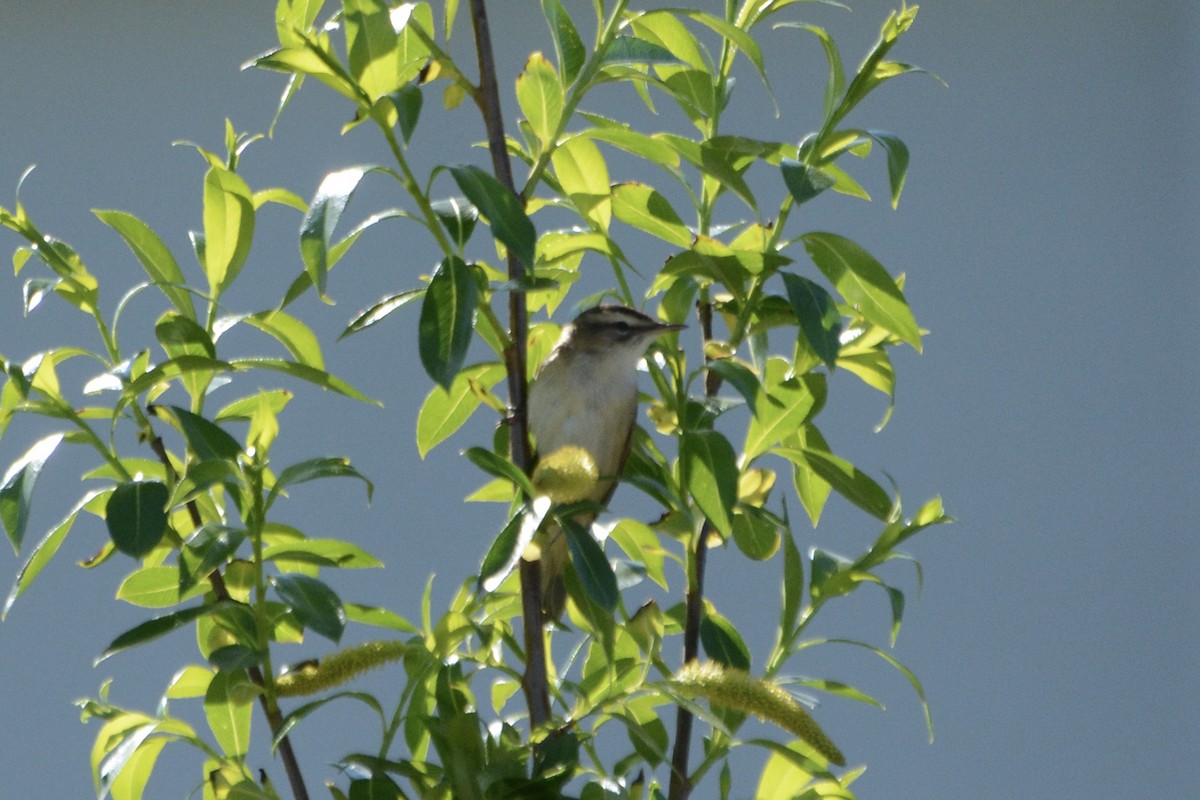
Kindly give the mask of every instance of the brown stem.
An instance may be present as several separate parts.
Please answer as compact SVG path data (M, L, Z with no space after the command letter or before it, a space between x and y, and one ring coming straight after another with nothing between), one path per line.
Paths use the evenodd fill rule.
M295 800L310 800L305 783L289 738L285 736L279 741L278 750ZM258 698L273 735L281 727L283 720L282 715L277 706L270 702L266 694L260 691ZM151 448L163 464L170 482L174 482L175 474L161 437L152 434L148 439ZM218 601L232 600L219 569L212 572L207 576L214 595ZM190 501L185 505L193 525L198 529L204 521L194 501ZM259 667L253 665L247 669L249 679L258 687L265 687L265 680Z
M550 707L541 603L540 565L521 559L520 570L526 667L523 682L532 730L550 720ZM470 0L479 72L479 89L474 97L484 118L493 170L500 183L524 202L516 190L507 151L494 58L484 0ZM510 341L505 353L509 399L510 451L513 463L527 474L532 466L526 407L527 379L526 373L527 311L524 292L514 288L509 294ZM508 277L515 282L524 277L525 268L510 250L508 258Z
M699 634L703 616L704 580L707 557L707 540L712 531L711 524L706 521L702 526L695 545L694 562L694 574L689 582L685 603L685 620L683 664L687 663L697 658L699 653ZM680 706L677 710L675 738L673 746L668 800L687 800L693 788L689 773L690 746L693 722L693 713ZM697 313L704 343L712 339L712 306L708 301L703 301L697 304ZM711 371L707 373L705 388L707 397L714 397L721 387L720 377Z

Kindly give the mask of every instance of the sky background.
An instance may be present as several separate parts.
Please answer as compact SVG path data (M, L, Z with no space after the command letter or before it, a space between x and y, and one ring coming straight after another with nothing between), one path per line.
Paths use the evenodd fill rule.
M855 787L861 798L1183 798L1200 786L1200 583L1197 579L1197 342L1200 167L1200 13L1193 3L1042 0L987 4L929 0L893 55L937 72L950 87L917 76L892 81L855 113L853 124L895 131L912 149L910 176L898 211L888 208L882 155L851 167L878 199L874 204L828 195L806 207L794 230L829 230L856 239L893 271L907 273L906 295L928 335L923 356L898 350L896 414L881 434L871 430L885 411L882 397L847 376L836 376L821 424L834 449L873 474L894 477L910 511L937 493L960 523L923 534L909 548L925 568L921 594L905 571L889 575L912 592L895 654L924 680L937 736L928 744L918 703L903 678L867 654L819 650L795 671L852 682L887 702L886 712L830 697L817 717L854 763L870 767ZM282 83L279 75L239 70L241 62L272 46L272 3L126 0L5 2L0 11L0 205L11 207L12 188L27 165L38 163L21 196L35 223L75 246L101 282L106 311L143 273L119 239L89 209L116 208L135 213L156 229L194 277L186 231L200 227L201 160L170 142L188 138L220 152L225 116L244 132L267 129ZM410 226L369 232L330 278L335 307L306 298L293 308L324 337L328 368L386 404L382 411L330 395L303 394L284 412L277 460L344 453L376 483L375 503L367 509L359 487L341 482L305 486L280 512L311 535L354 539L389 564L377 573L322 574L349 600L388 606L416 620L426 577L436 572L435 607L475 568L501 518L499 506L457 504L481 479L457 452L490 434L491 419L480 419L420 462L413 441L414 416L430 386L415 356L415 306L367 334L332 343L352 314L385 294L413 287L435 258ZM151 710L176 668L197 657L180 634L92 667L107 642L148 614L110 599L132 563L119 557L91 572L71 563L96 551L105 537L102 524L90 518L76 527L57 559L0 625L0 799L89 796L88 755L97 725L81 726L72 703L112 677L115 702ZM288 108L273 140L250 147L242 171L255 189L279 184L310 198L324 173L387 158L365 129L338 136L348 108L315 81ZM781 117L753 73L741 73L728 132L794 141L816 126L825 64L816 40L794 30L766 34L767 62ZM711 593L759 653L769 642L780 566L752 564L730 549L710 561ZM0 273L0 353L17 362L48 346L95 343L86 318L52 298L23 321L19 281ZM231 300L241 312L269 308L299 270L296 212L280 208L261 216L250 261ZM314 797L338 755L370 744L376 734L346 708L315 719L296 741ZM528 52L553 49L533 2L492 3L503 88L508 92ZM853 65L873 42L890 3L856 0L853 14L814 4L785 15L827 26ZM473 113L439 116L434 96L413 145L431 161L484 160L464 147L483 137ZM86 461L58 454L39 483L27 548L75 502ZM797 526L798 544L856 554L878 531L866 516L834 500L819 529ZM882 596L865 591L831 613L817 632L886 642L888 615ZM192 754L166 751L151 796L185 796L199 775ZM351 222L400 201L382 179L366 184L346 215ZM8 464L51 427L18 419L0 443L0 460ZM162 309L146 298L130 307L127 337ZM642 236L631 245L649 271L665 256ZM651 514L628 487L613 501L619 512ZM2 549L0 584L7 587L24 559ZM372 692L394 692L394 672L365 680ZM656 131L679 126L676 115L640 119ZM310 636L296 658L324 653L329 644ZM738 796L750 796L754 771L746 767ZM613 180L637 177L628 163L613 168ZM64 383L86 380L86 370L63 370ZM506 123L517 119L511 93L504 96ZM604 99L636 107L631 93ZM280 787L283 769L263 759ZM376 633L351 629L347 643ZM586 19L590 3L569 2Z

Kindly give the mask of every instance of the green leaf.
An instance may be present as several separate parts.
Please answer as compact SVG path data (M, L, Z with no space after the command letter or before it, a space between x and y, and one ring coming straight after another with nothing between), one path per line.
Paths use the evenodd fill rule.
M205 177L203 199L204 239L204 252L203 265L213 294L219 296L223 290L233 282L243 265L249 252L255 227L255 213L250 189L243 179L229 170L215 167L209 170Z
M339 340L368 328L380 322L395 311L413 300L423 297L426 290L422 288L402 292L384 298L362 312L352 320L339 337Z
M437 445L455 433L471 416L481 403L481 397L505 377L504 364L492 362L467 367L460 370L448 389L436 386L432 389L419 410L417 421L416 441L419 454L422 459Z
M798 22L782 22L774 27L790 27L808 31L818 37L824 50L829 70L829 77L826 83L823 102L823 120L830 120L845 89L845 75L841 57L835 42L825 29L814 25Z
M172 509L196 498L218 484L223 484L231 490L236 491L243 482L242 476L235 462L221 457L205 461L195 461L189 464L186 471L177 483L168 504Z
M783 277L790 305L797 317L801 333L812 349L831 371L837 363L842 327L841 318L835 301L821 286L799 275L784 273Z
M216 424L198 415L177 406L167 406L171 413L175 416L191 450L202 461L217 459L236 461L242 450L241 445L229 434Z
M216 612L222 609L237 605L231 601L219 601L219 602L192 607L148 620L121 634L112 641L97 660L97 664L115 654L160 637L199 618Z
M576 136L561 142L551 156L555 174L563 191L581 215L600 231L607 231L611 222L612 208L609 174L605 160L597 147L587 138Z
M283 345L297 362L318 369L324 369L324 362L318 338L309 327L294 317L282 311L272 310L257 313L244 318L244 322L270 335Z
M827 173L820 169L792 159L783 159L780 168L783 179L796 205L804 204L835 184L835 179Z
M335 539L305 539L285 542L265 548L262 557L264 561L290 561L342 568L373 568L382 567L383 563L366 551L351 543Z
M158 481L133 481L117 486L105 505L105 522L111 539L119 550L136 558L144 556L156 547L166 533L167 517L165 506L169 498L169 491L166 485Z
M389 629L411 634L419 633L418 629L400 615L387 609L350 603L343 603L347 621L367 625Z
M242 757L248 752L253 707L251 702L258 692L244 671L219 671L213 676L205 694L204 709L207 720L217 742L227 757Z
M711 524L726 537L733 534L732 511L737 501L738 468L736 455L732 446L721 433L714 431L685 431L681 444L681 459L684 463L687 489Z
M341 379L322 370L304 364L280 359L255 357L233 359L226 366L232 366L239 370L255 368L273 370L309 382L359 401L377 405L383 405L378 401L370 398Z
M448 389L461 368L471 340L475 315L478 305L478 284L470 267L457 256L450 256L443 260L431 279L423 300L419 324L419 355L427 374L439 385Z
M538 494L535 490L528 476L519 469L509 460L489 450L479 447L471 447L464 453L470 461L484 471L496 477L504 478L516 486L529 497L533 497Z
M878 130L867 130L867 134L884 148L886 155L892 206L896 208L906 180L909 161L909 150L903 141L898 137L890 132Z
M780 543L780 527L770 515L755 507L742 505L733 518L733 536L735 544L747 557L753 560L764 561L770 559L778 550Z
M893 512L893 502L885 490L876 482L849 462L830 453L812 449L805 449L804 455L812 469L835 490L855 505L881 521L889 521Z
M194 321L196 316L191 294L184 288L185 280L182 271L170 251L153 230L140 219L126 212L111 210L95 210L94 214L103 222L117 231L154 282L183 316Z
M164 566L154 566L139 569L127 576L118 587L116 597L135 606L146 608L167 608L178 604L190 596L180 591L179 573L176 568ZM194 594L203 594L202 590Z
M743 456L747 464L776 444L792 434L805 422L817 413L824 404L827 391L826 383L823 375L816 373L807 373L798 377L787 377L791 367L782 359L773 356L768 365L765 383L768 396L772 402L759 404L758 411L748 426Z
M349 793L346 800L398 800L404 796L393 780L385 774L351 780L349 786Z
M748 671L751 666L751 655L748 647L732 622L717 612L711 605L706 603L706 612L701 623L700 634L701 642L708 657L726 666Z
M570 18L559 0L542 0L543 13L548 23L554 42L563 84L568 86L575 80L586 61L588 51Z
M329 253L333 232L354 192L365 174L380 168L370 165L358 165L329 173L324 177L307 209L300 226L300 250L305 269L322 299L326 299L326 282L330 261Z
M186 316L169 311L159 318L155 325L155 335L168 357L173 358L186 355L201 356L216 359L216 350L214 342L208 332L194 320Z
M910 309L901 291L882 265L856 243L835 234L815 232L800 237L812 260L843 297L867 319L888 331L920 352L921 348L920 332Z
M780 618L781 641L786 641L795 632L804 598L804 587L803 564L801 556L790 530L786 529L782 533L784 556L783 554L782 599Z
M178 583L180 591L186 591L204 577L227 562L236 552L245 539L246 530L210 522L197 529L187 540L179 555Z
M391 98L397 112L398 122L402 137L407 146L419 120L423 104L423 95L420 87L411 84L403 87L398 91L392 94Z
M480 567L478 582L480 587L487 592L495 591L509 575L536 532L551 504L548 498L539 498L526 505L508 521L487 551Z
M620 64L652 64L679 63L679 59L664 47L634 36L617 36L605 51L601 63L605 65Z
M649 185L635 182L616 184L612 189L612 206L614 215L624 223L664 240L681 248L686 248L691 245L693 236L666 198Z
M339 597L324 583L314 578L299 574L280 575L274 579L276 591L302 625L335 642L339 641L346 623L346 614Z
M758 403L768 401L766 393L757 375L747 366L739 361L732 359L719 359L706 363L705 368L721 377L722 381L733 387L745 400L752 414L757 414Z
M829 452L829 446L820 431L813 424L806 424L797 430L797 438L801 448L795 455L785 455L793 464L793 481L798 495L814 527L817 526L825 504L832 490L831 486L813 470L804 454L804 450L811 449Z
M534 52L527 60L523 71L518 77L516 83L516 96L519 107L540 141L543 150L551 146L561 119L564 103L564 89L557 71L539 52Z
M39 440L18 459L11 464L0 487L0 517L15 553L19 553L27 527L33 489L46 462L64 438L64 434L56 433Z
M450 166L452 176L462 191L488 221L495 236L517 257L527 270L531 270L535 262L536 229L516 196L490 174L479 168L471 165Z
M478 209L463 197L451 197L432 202L430 206L459 248L464 247L474 231L478 218Z
M366 485L368 503L373 498L373 484L353 467L346 457L316 457L289 466L280 472L268 495L266 503L268 508L284 489L290 486L318 479L334 477L350 477L358 479Z
M107 490L94 490L84 495L67 516L49 531L45 535L32 550L28 558L19 571L2 609L0 613L0 621L4 620L17 599L26 591L58 551L74 523L80 511L90 502Z
M381 0L345 0L343 18L346 40L346 48L351 74L371 101L394 92L404 83L399 72L399 41L390 18L388 5Z
M265 402L273 414L280 414L294 396L291 392L280 389L264 391L233 401L219 410L214 418L216 422L234 421L249 422L258 410L261 402Z
M584 526L567 519L560 522L566 537L573 567L590 599L601 608L610 613L615 610L619 597L619 592L615 574L601 546Z
M112 782L111 793L113 800L141 800L157 759L163 749L174 737L155 736L141 742L125 762ZM165 727L160 725L155 728Z
M631 519L621 519L610 532L609 537L635 562L644 566L648 577L665 590L668 586L664 570L665 552L653 530L644 523Z

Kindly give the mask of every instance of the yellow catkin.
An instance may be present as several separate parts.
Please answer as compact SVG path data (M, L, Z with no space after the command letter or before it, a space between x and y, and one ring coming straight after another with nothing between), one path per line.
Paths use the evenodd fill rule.
M532 477L535 488L555 502L565 504L573 503L589 498L595 490L599 477L599 472L595 460L587 450L573 445L568 445L541 457Z
M680 670L671 681L677 689L689 696L701 696L718 705L754 715L760 719L771 722L799 737L832 763L841 766L845 765L845 758L839 749L827 736L803 706L788 692L767 680L754 677L744 670L724 667L716 663L691 661Z
M359 675L384 664L402 658L408 646L399 640L369 642L342 650L326 657L316 664L309 664L293 671L287 672L276 679L277 696L288 697L311 695L345 683Z

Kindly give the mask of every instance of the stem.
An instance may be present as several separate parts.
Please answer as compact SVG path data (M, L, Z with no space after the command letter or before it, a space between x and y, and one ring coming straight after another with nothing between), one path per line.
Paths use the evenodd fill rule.
M289 738L286 734L280 741L277 749L295 800L309 800L307 789ZM283 723L282 714L261 669L257 666L252 666L247 669L248 676L252 683L265 690L259 694L259 701L273 736ZM169 483L174 483L175 474L161 437L153 435L148 438L150 446L164 466ZM215 597L219 602L232 600L219 569L215 569L207 576ZM203 519L194 501L190 501L185 505L191 521L197 529L203 524Z
M707 540L711 530L710 522L705 521L695 541L694 551L689 554L689 583L685 601L684 664L696 659L699 651L699 634L703 613L703 587L707 556ZM686 800L694 787L688 775L688 767L692 729L694 719L692 713L681 706L677 710L675 738L672 754L672 763L668 800Z
M712 530L711 523L706 520L697 535L693 549L688 554L688 585L685 601L685 619L683 665L698 657L700 627L702 622L704 580L707 557L707 540ZM677 710L675 737L672 755L672 765L668 796L669 800L687 800L693 788L689 772L690 745L693 721L693 713L680 706ZM697 310L703 340L706 344L712 337L712 306L705 292L698 304ZM720 387L720 378L709 371L706 377L705 391L707 397L714 398Z
M529 712L531 731L546 723L551 716L541 607L540 564L522 559L520 565L523 629L526 658L526 665L522 683ZM527 358L528 318L524 292L514 287L509 293L509 344L504 353L509 397L510 453L516 467L528 474L532 466L526 403L527 387L526 364ZM470 0L479 71L479 89L475 98L484 119L494 174L503 186L520 199L516 191L507 151L494 58L484 0ZM510 250L508 257L508 278L515 282L525 275L525 267Z

